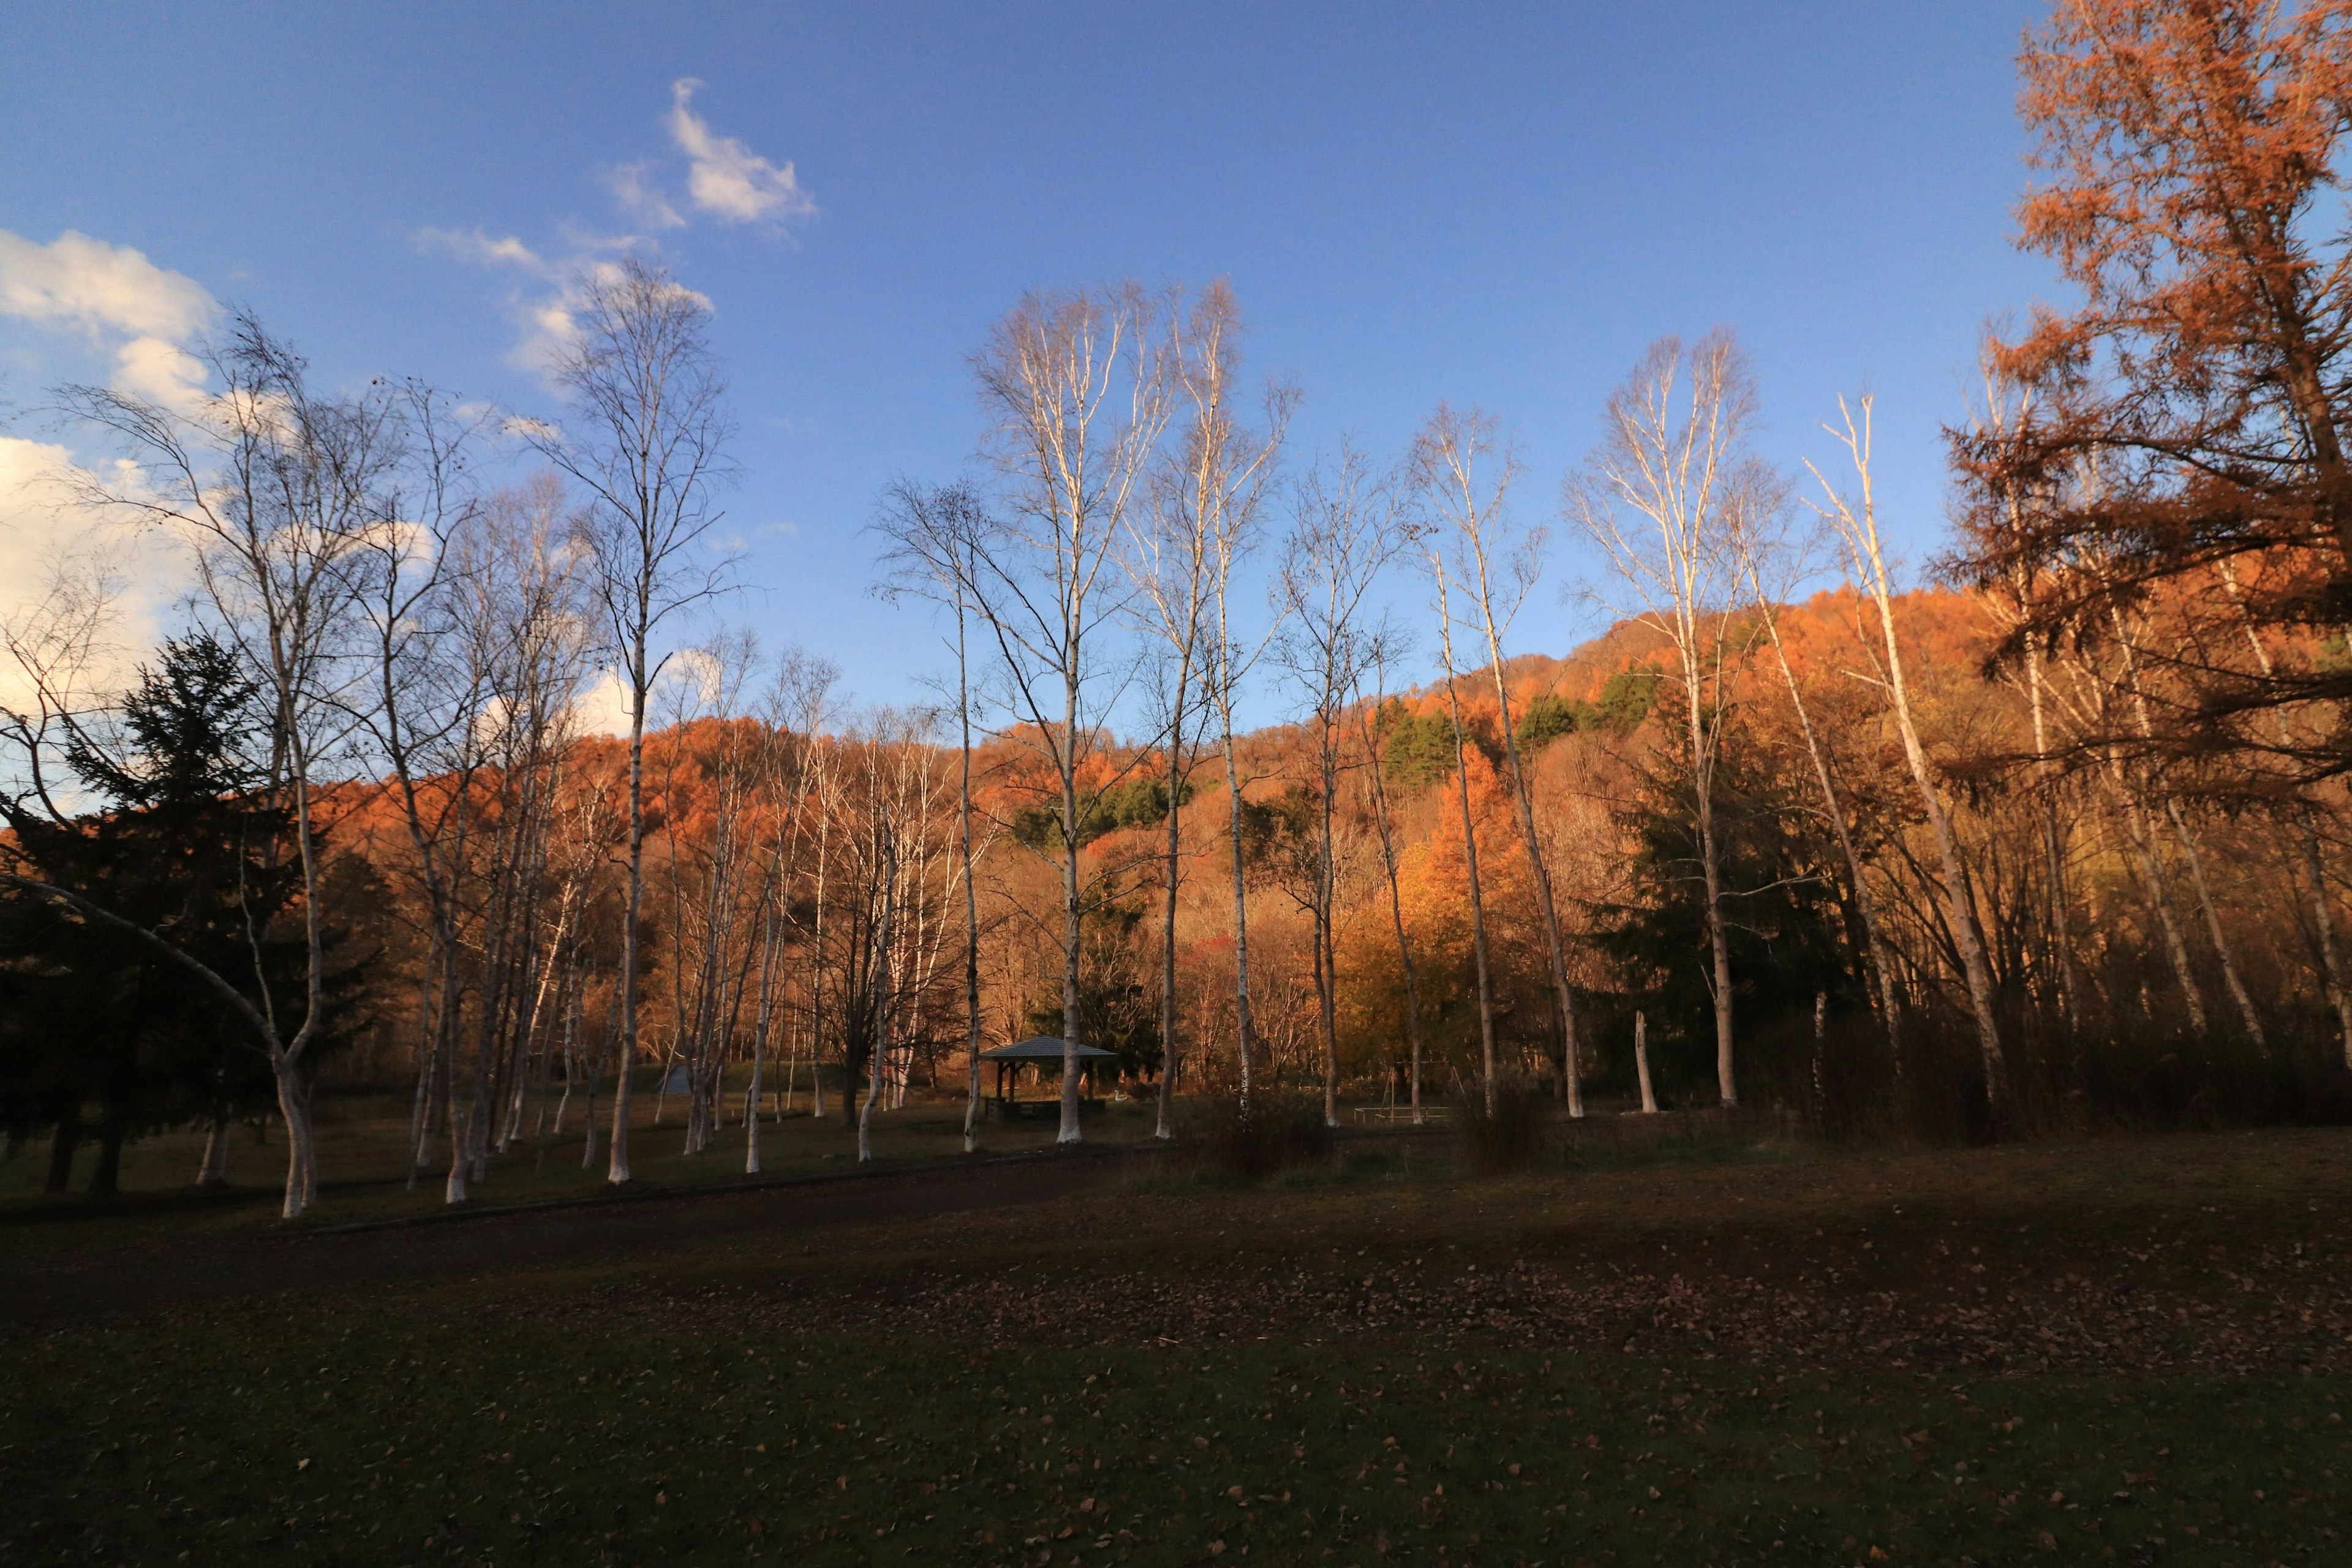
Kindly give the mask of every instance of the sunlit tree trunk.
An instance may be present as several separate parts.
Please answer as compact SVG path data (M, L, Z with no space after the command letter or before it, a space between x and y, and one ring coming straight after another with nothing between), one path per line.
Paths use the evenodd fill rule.
M1433 548L1429 563L1437 592L1443 679L1446 689L1449 720L1453 733L1454 770L1465 841L1465 865L1472 917L1473 947L1481 1044L1481 1094L1486 1115L1494 1116L1496 1106L1496 1055L1490 963L1475 828L1465 751L1466 735L1462 720L1451 635L1452 622L1445 566Z
M2267 1055L2265 1034L2239 970L2232 948L2213 901L2198 842L2180 809L2177 796L2168 794L2163 805L2186 860L2202 919L2222 971L2225 986L2237 1008L2248 1037ZM2137 724L2143 740L2152 739L2153 725L2140 674L2137 644L2119 610L2110 606L2110 617L2123 657L2126 685Z
M1570 496L1574 511L1624 586L1638 623L1663 636L1674 652L1672 677L1682 689L1682 738L1693 795L1692 829L1698 851L1709 950L1718 1095L1722 1106L1737 1105L1735 1004L1714 789L1731 693L1727 641L1732 604L1739 595L1740 541L1756 516L1776 508L1780 483L1746 448L1757 398L1744 355L1729 334L1716 331L1688 346L1671 337L1656 342L1607 405L1602 445Z
M1496 700L1507 781L1537 897L1557 1014L1561 1027L1563 1090L1570 1117L1583 1116L1578 1037L1567 956L1549 868L1532 805L1532 790L1517 742L1502 642L1504 631L1538 578L1541 535L1523 534L1514 544L1502 514L1504 498L1517 468L1509 453L1496 451L1491 419L1440 408L1417 438L1412 460L1418 486L1451 525L1463 589L1477 611ZM1481 465L1495 471L1490 480L1481 476Z
M1858 511L1823 480L1828 502L1877 618L1883 660L1883 680L1911 775L1937 843L1941 865L1947 922L1959 957L1978 1034L1988 1106L1997 1127L2005 1121L2010 1110L2006 1065L1996 1016L1992 981L1980 940L1957 839L1940 785L1913 716L1892 607L1893 592L1875 521L1870 452L1870 397L1861 401L1862 422L1858 429L1849 415L1843 436L1861 484Z
M1885 942L1875 900L1853 837L1827 755L1815 731L1780 634L1776 609L1763 591L1760 577L1750 565L1757 603L1788 692L1822 801L1824 816L1832 829L1854 893L1856 911L1863 928L1868 964L1876 989L1865 983L1865 994L1873 996L1886 1039L1889 1058L1898 1083L1903 1077L1897 991L1893 965Z
M1406 1000L1406 1019L1411 1057L1410 1112L1412 1124L1423 1125L1422 1088L1423 1051L1421 1014L1414 962L1402 910L1397 858L1382 772L1382 757L1371 725L1380 705L1378 697L1363 721L1375 819L1382 857L1382 867Z
M1255 1035L1251 1009L1247 911L1245 805L1239 768L1229 686L1221 668L1216 700L1221 720L1221 746L1228 794L1229 866L1234 912L1233 921L1237 1063L1240 1102L1244 1118L1249 1112L1254 1084Z
M2299 795L2294 810L2305 874L2312 898L2312 910L2326 998L2338 1021L2346 1064L2352 1068L2352 988L2347 988L2338 951L2328 895L2316 808L2306 795ZM2234 568L2226 558L2219 568L2263 678L2274 680L2275 671L2270 654L2243 600ZM2274 729L2282 750L2292 749L2295 740L2284 710L2273 711Z

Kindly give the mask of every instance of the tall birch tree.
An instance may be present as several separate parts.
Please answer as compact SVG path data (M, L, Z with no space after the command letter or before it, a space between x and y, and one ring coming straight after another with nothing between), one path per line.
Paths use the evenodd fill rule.
M1411 461L1414 481L1445 541L1446 563L1476 618L1471 628L1484 641L1496 706L1507 773L1546 940L1548 962L1561 1041L1564 1097L1572 1118L1583 1115L1578 1039L1565 944L1528 776L1516 734L1503 647L1505 634L1540 575L1543 529L1518 530L1508 518L1504 502L1519 467L1515 454L1498 441L1493 417L1475 409L1461 413L1441 405L1417 438Z
M1297 487L1294 525L1276 574L1276 589L1286 631L1277 642L1279 661L1307 703L1317 776L1315 839L1309 868L1318 1031L1322 1048L1324 1114L1328 1125L1338 1125L1339 1068L1336 1016L1339 866L1333 828L1346 743L1345 711L1357 698L1378 637L1368 601L1376 581L1402 546L1401 514L1391 487L1376 475L1365 455L1345 445L1333 463L1311 468Z
M1735 1000L1714 792L1727 710L1733 699L1740 654L1731 612L1740 591L1738 540L1744 516L1769 502L1773 481L1747 447L1757 415L1755 390L1743 352L1727 333L1714 332L1687 345L1673 336L1657 341L1606 405L1602 442L1569 489L1569 510L1606 560L1620 591L1602 595L1622 616L1662 636L1672 654L1671 678L1680 692L1681 742L1691 784L1710 954L1718 1094L1724 1107L1736 1106Z
M630 1182L629 1120L639 1040L646 816L644 763L647 710L654 686L670 655L658 642L687 612L721 591L725 568L706 560L705 543L717 522L716 492L731 475L724 450L733 428L709 333L710 302L658 268L632 257L583 280L573 335L561 347L551 368L570 409L563 427L532 426L533 444L584 492L588 504L583 537L592 561L591 583L628 718L625 892L619 992L620 1061L614 1096L608 1182Z
M1240 1107L1244 1118L1250 1111L1256 1055L1251 1002L1246 863L1246 807L1234 713L1243 685L1274 635L1272 626L1253 638L1244 627L1237 574L1258 543L1265 501L1278 471L1283 442L1298 395L1286 383L1268 384L1260 427L1253 429L1240 418L1240 308L1229 287L1220 280L1204 289L1188 310L1171 311L1171 370L1183 406L1163 489L1185 534L1205 541L1209 563L1207 611L1213 631L1202 675L1206 698L1216 712L1228 798L1229 860L1234 911L1235 1023Z
M1878 680L1899 732L1907 766L1938 848L1946 921L1958 951L1979 1041L1988 1107L1997 1128L2005 1121L2010 1110L2006 1065L1994 1005L1993 984L1941 778L1927 752L1911 703L1894 611L1895 593L1875 515L1871 446L1872 398L1859 400L1860 421L1841 399L1843 428L1831 431L1846 450L1858 483L1858 496L1850 499L1811 468L1824 496L1819 505L1844 540L1851 567L1875 617L1879 646Z
M1084 864L1085 828L1080 777L1103 747L1103 731L1122 672L1115 647L1107 646L1128 592L1116 555L1131 509L1139 503L1168 413L1168 384L1154 329L1160 312L1139 289L1031 293L994 326L973 363L988 427L984 450L1001 477L1003 510L971 531L960 559L965 597L983 623L1017 725L1014 738L1051 773L1055 789L1054 833L1062 891L1062 993L1065 1047L1058 1143L1081 1141L1077 1046L1084 1032L1081 980L1083 923L1092 890Z

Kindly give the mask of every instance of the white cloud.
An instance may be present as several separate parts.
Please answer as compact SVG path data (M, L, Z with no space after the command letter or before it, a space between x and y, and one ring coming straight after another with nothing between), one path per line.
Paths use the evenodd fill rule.
M84 691L121 689L131 679L137 660L156 644L165 617L186 584L186 557L168 535L120 516L94 513L75 502L76 491L93 476L77 468L65 447L0 436L0 623L37 631L45 611L56 609L52 590L62 582L88 591L102 584L105 603L79 684ZM22 707L29 697L23 672L9 659L0 658L0 703ZM112 476L119 487L133 478L127 472Z
M415 237L419 247L438 250L466 261L487 266L513 266L544 276L552 270L532 249L514 236L492 237L478 227L469 231L427 227L417 230Z
M690 110L690 100L701 83L688 77L673 83L673 106L667 121L674 143L689 157L688 193L694 207L730 223L748 223L764 219L784 220L815 214L814 200L799 186L793 163L778 165L756 154L739 140L714 135L704 120Z
M580 694L573 704L574 720L583 734L625 737L630 728L630 695L616 671L608 668L601 672L597 680Z
M156 266L136 248L113 246L69 229L46 247L0 229L0 314L55 326L78 327L94 335L116 333L182 342L200 330L217 310L208 292L188 277Z
M193 414L206 400L203 386L208 375L204 363L178 346L159 337L140 336L117 350L112 386L116 391L184 414Z
M578 339L577 319L585 283L613 271L620 256L659 248L653 236L688 224L681 206L737 225L765 220L777 225L816 213L816 204L799 184L793 163L773 163L736 139L717 135L690 105L700 82L688 77L676 81L667 123L672 141L688 160L685 193L676 197L652 159L607 167L600 174L618 203L632 216L638 232L620 237L561 230L561 239L544 255L513 236L496 235L483 229L420 228L412 237L418 247L478 266L510 268L544 281L541 289L517 288L505 302L520 331L509 363L543 377ZM678 286L681 290L708 308L708 298Z
M649 730L691 720L714 709L727 683L729 668L718 655L707 648L689 647L675 649L663 659L647 694L646 722ZM575 697L571 711L582 733L625 737L630 728L630 694L618 671L608 667L599 670L596 679Z
M580 334L572 310L574 297L568 290L552 298L526 302L520 309L524 330L522 336L509 357L511 363L544 376L549 374Z
M686 220L654 182L646 162L616 166L606 171L606 182L623 208L650 229L667 229L684 226Z

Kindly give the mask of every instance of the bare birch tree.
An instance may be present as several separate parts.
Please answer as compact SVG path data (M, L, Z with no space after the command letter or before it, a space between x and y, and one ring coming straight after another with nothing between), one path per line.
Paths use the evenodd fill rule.
M959 558L963 596L985 625L1018 726L1017 739L1047 766L1056 789L1055 825L1062 886L1064 1072L1058 1142L1081 1140L1076 1047L1082 1037L1082 932L1091 890L1083 863L1086 821L1079 796L1081 773L1099 747L1119 668L1100 643L1115 626L1127 587L1115 554L1167 418L1167 384L1151 329L1155 311L1139 289L1031 294L995 325L973 363L989 424L986 448L1004 483L1005 515L972 531Z
M1909 771L1938 847L1946 921L1958 953L1979 1043L1988 1107L1998 1127L2010 1113L2006 1066L1994 1007L1993 986L1957 838L1938 773L1928 755L1912 708L1894 613L1894 590L1876 521L1871 460L1871 397L1860 399L1860 424L1842 398L1843 428L1830 431L1845 447L1859 484L1859 497L1851 500L1808 463L1822 489L1824 500L1816 503L1836 526L1846 547L1852 568L1875 614L1882 659L1877 678L1896 723Z
M1509 787L1537 896L1561 1041L1564 1097L1572 1118L1583 1115L1578 1039L1565 944L1525 766L1518 747L1503 651L1503 637L1539 577L1544 530L1519 530L1509 521L1504 502L1517 471L1517 456L1498 442L1493 419L1480 411L1457 412L1442 405L1417 437L1412 459L1414 482L1445 539L1445 564L1478 617L1474 627L1486 644Z
M1476 830L1465 751L1467 737L1462 715L1453 631L1456 624L1449 585L1450 576L1437 533L1424 528L1419 539L1435 596L1442 679L1444 686L1451 738L1452 768L1464 837L1467 886L1472 919L1473 952L1481 1048L1481 1097L1486 1116L1494 1116L1497 1103L1494 1006L1489 949Z
M1733 338L1718 331L1686 346L1672 336L1657 342L1607 404L1601 444L1569 489L1569 510L1604 556L1622 588L1612 607L1664 638L1674 657L1672 678L1681 690L1681 740L1691 783L1710 952L1718 1094L1724 1107L1736 1106L1735 999L1715 804L1715 779L1739 658L1730 613L1739 592L1738 540L1745 515L1768 503L1772 480L1746 447L1756 416L1755 391L1744 356Z
M298 1218L317 1197L317 1166L308 1057L327 1024L325 916L319 898L326 867L316 781L351 739L351 712L363 701L367 668L351 637L357 564L366 542L393 523L386 497L404 450L397 413L382 392L356 397L328 397L310 389L307 363L246 314L204 356L223 389L186 412L126 393L82 385L60 390L64 406L121 442L127 464L88 478L81 501L163 528L194 548L201 613L247 668L269 712L268 786L290 818L306 961L300 997L278 995L260 960L265 932L250 919L251 994L160 936L67 889L12 872L6 879L142 942L202 982L246 1027L270 1064L289 1144L282 1216Z
M1898 984L1884 931L1876 897L1868 879L1836 781L1834 763L1827 742L1817 731L1783 641L1780 625L1780 599L1801 572L1801 565L1768 579L1768 572L1785 560L1759 520L1750 518L1736 542L1744 577L1783 680L1821 797L1822 820L1830 828L1845 867L1864 938L1868 973L1864 988L1879 1017L1893 1069L1898 1080L1902 1075Z
M1255 1068L1249 967L1244 784L1239 766L1234 710L1244 680L1271 641L1272 627L1253 640L1244 632L1235 574L1256 546L1266 497L1276 475L1287 424L1298 398L1286 384L1270 383L1265 394L1262 427L1253 430L1241 422L1239 375L1242 322L1239 307L1228 285L1213 282L1172 322L1174 374L1185 405L1166 479L1165 491L1182 534L1204 541L1209 565L1207 611L1214 627L1202 674L1205 696L1216 712L1228 794L1230 864L1234 906L1235 1026L1241 1111L1248 1116Z
M1189 491L1165 467L1156 478L1151 506L1141 510L1130 532L1128 563L1147 637L1159 645L1147 662L1155 730L1162 748L1167 808L1163 829L1159 1017L1162 1056L1156 1105L1155 1138L1172 1138L1172 1102L1180 1058L1177 922L1181 883L1183 811L1208 710L1205 677L1214 661L1209 629L1215 567L1215 541L1208 529L1211 514L1186 503Z
M902 482L889 490L880 528L889 545L887 560L894 577L885 595L911 592L950 608L953 617L952 650L956 667L955 707L959 737L958 839L963 865L964 925L963 963L967 1069L967 1100L962 1134L965 1152L976 1152L981 1100L982 1015L980 969L980 936L972 802L972 759L975 702L970 632L974 608L970 591L975 580L972 551L989 526L979 497L960 484L929 491Z
M1373 816L1381 848L1385 886L1406 1000L1406 1019L1410 1057L1409 1109L1412 1125L1423 1125L1422 1084L1424 1051L1417 973L1405 921L1393 823L1387 795L1380 725L1387 697L1387 672L1395 657L1400 637L1391 628L1376 637L1366 653L1365 668L1374 678L1370 701L1357 705Z
M541 452L586 492L593 587L629 714L625 874L620 990L620 1070L615 1089L608 1180L619 1185L631 1180L628 1134L633 1072L637 1061L645 839L644 767L646 721L652 689L668 657L656 642L682 614L720 591L723 569L703 560L703 545L718 521L714 493L730 475L723 449L732 431L722 382L708 333L709 303L667 273L633 257L584 280L574 336L560 350L552 372L569 404L572 422L562 430L537 426L532 438Z
M1286 630L1276 642L1279 660L1306 701L1315 739L1317 824L1309 882L1318 1027L1322 1048L1326 1124L1337 1126L1339 1068L1336 1016L1339 867L1333 831L1344 751L1346 709L1355 700L1379 638L1379 627L1368 625L1368 598L1377 580L1403 543L1401 510L1391 487L1376 475L1363 454L1345 446L1328 468L1319 463L1298 482L1293 527L1276 574L1276 590Z
M761 1171L761 1108L764 1073L773 1030L782 1014L790 936L788 910L805 833L811 762L838 671L831 664L794 650L780 661L767 694L763 721L761 795L767 814L768 860L758 905L760 945L751 1073L746 1094L745 1142L746 1173ZM786 1094L790 1093L791 1066L786 1066Z

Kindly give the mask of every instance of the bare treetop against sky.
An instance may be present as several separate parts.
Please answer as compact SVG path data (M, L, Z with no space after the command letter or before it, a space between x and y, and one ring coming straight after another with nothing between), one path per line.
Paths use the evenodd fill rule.
M724 533L744 552L744 619L842 660L858 696L905 699L941 656L867 600L876 545L862 531L892 479L948 479L967 465L981 428L966 356L1025 288L1230 277L1249 319L1251 370L1294 374L1305 393L1293 450L1335 449L1342 434L1394 453L1439 399L1489 408L1523 442L1529 477L1515 504L1548 520L1561 477L1594 440L1603 396L1659 333L1734 327L1755 356L1771 458L1824 455L1817 420L1864 384L1877 392L1884 517L1915 555L1943 521L1942 423L1961 418L1980 322L2054 288L2048 268L2011 250L2011 209L2023 184L2013 61L2030 5L1927 7L1857 5L1265 7L708 7L491 14L467 7L32 7L13 16L0 87L0 578L22 576L52 521L29 486L45 466L100 456L86 434L42 416L43 388L67 379L168 391L211 302L247 304L310 355L322 385L405 373L527 413L555 408L539 368L565 307L565 272L633 241L710 300L741 430ZM1580 614L1540 591L1516 633L1522 647L1565 648Z

